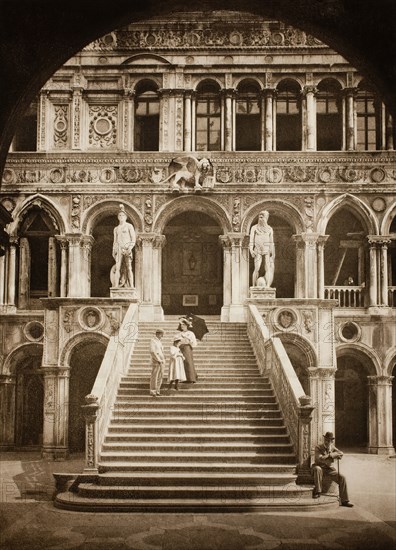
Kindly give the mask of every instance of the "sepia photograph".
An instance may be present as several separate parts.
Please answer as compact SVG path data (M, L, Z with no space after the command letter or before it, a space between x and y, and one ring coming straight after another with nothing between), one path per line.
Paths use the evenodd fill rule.
M0 0L0 475L0 546L2 550L387 550L396 546L396 4L395 0L203 0L199 2L172 0Z

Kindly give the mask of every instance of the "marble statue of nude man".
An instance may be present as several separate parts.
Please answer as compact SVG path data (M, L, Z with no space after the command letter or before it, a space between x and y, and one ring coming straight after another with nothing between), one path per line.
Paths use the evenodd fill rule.
M274 272L275 248L273 238L273 229L269 226L268 221L269 214L268 211L260 211L258 219L258 223L252 226L250 233L249 249L250 253L254 260L254 270L252 278L252 286L257 286L261 267L264 260L264 265L265 273L264 277L260 277L261 281L263 278L265 283L264 287L270 288L273 280Z

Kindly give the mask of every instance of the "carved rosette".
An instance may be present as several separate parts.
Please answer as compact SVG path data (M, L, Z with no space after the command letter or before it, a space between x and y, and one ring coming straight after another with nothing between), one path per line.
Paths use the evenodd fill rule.
M117 105L106 105L102 106L90 105L89 110L89 144L91 147L102 148L110 148L116 145L117 137L117 125L118 109Z

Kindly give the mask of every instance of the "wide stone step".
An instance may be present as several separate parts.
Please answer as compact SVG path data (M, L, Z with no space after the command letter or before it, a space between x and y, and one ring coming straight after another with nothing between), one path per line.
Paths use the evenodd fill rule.
M203 378L199 378L199 384L194 386L194 393L205 388L205 391L217 391L221 389L228 392L226 393L248 390L259 391L257 390L273 391L271 385L266 382L262 382L262 378L252 379L238 378L238 380L234 382L220 377L211 377ZM120 384L120 389L129 388L135 389L143 386L147 388L147 377L145 380L132 376L129 378L123 378L123 380ZM192 386L181 384L180 389L190 389Z
M114 421L109 425L108 433L112 435L117 434L143 435L147 434L151 437L158 434L159 428L162 434L170 436L175 435L189 437L194 437L198 435L222 437L234 437L247 436L258 437L263 436L274 437L287 435L287 430L283 423L279 425L270 425L262 426L262 422L257 422L257 426L251 426L247 424L234 424L230 422L227 424L217 424L214 431L212 425L205 422L202 424L183 424L179 423L172 425L158 425L158 423L139 423L135 422L131 424L125 423L115 423ZM278 420L270 422L280 422Z
M185 452L175 450L171 451L161 450L139 451L135 450L121 451L102 451L100 454L100 462L104 463L108 461L112 462L116 461L127 462L132 464L138 462L152 463L157 466L170 461L183 463L188 460L199 462L211 463L216 462L220 465L228 463L240 462L250 464L285 463L295 463L295 455L292 453L267 452L259 453L255 451L247 450L243 452L229 451L227 453L220 451L189 451L187 448Z
M261 418L246 418L246 415L219 415L193 416L177 414L164 416L160 417L157 413L145 415L123 414L117 413L111 420L111 426L117 427L120 424L130 424L132 419L137 421L137 423L146 423L152 425L154 422L157 426L157 429L162 430L164 426L176 426L188 422L190 426L210 427L214 430L220 429L224 425L228 424L233 425L235 421L239 422L241 427L262 427L265 422L265 426L283 426L283 418L278 414L273 416L268 415L265 419Z
M249 486L222 485L219 487L174 485L173 487L167 486L159 486L153 487L149 485L143 485L137 484L129 486L100 486L90 483L83 483L79 485L79 495L82 497L92 497L109 499L124 498L133 499L137 501L141 499L190 499L188 500L197 499L247 499L270 498L274 499L289 498L293 493L287 488L280 484ZM297 490L294 494L295 498L304 494ZM287 482L292 483L292 478ZM309 491L309 498L311 495L311 491Z
M168 486L173 484L187 486L195 486L199 483L200 486L210 487L223 485L230 486L245 486L258 485L263 486L282 485L288 483L297 477L293 471L295 467L288 465L267 465L265 469L261 472L237 472L227 471L222 473L206 471L202 472L188 471L168 471L165 476L163 472L106 472L98 475L96 483L99 486L119 486L117 487L142 485L151 486Z
M160 416L169 419L180 418L181 422L185 418L190 418L191 421L195 420L202 421L219 418L224 420L236 418L240 420L259 419L263 420L281 418L281 412L277 409L271 410L268 405L266 410L248 410L243 407L236 408L228 407L210 407L212 406L192 408L189 406L185 408L180 407L176 408L147 408L131 407L130 409L118 407L113 409L112 418L118 420L125 418L156 418ZM160 401L156 398L156 402Z
M289 442L285 443L280 443L232 442L226 441L204 442L195 443L190 441L186 442L163 441L143 442L136 441L132 442L107 442L102 445L102 454L106 454L124 452L130 453L139 452L156 453L161 452L168 454L189 452L194 456L209 453L226 453L227 458L230 454L237 453L243 453L247 456L256 455L266 455L269 453L278 453L282 455L286 453L290 454L292 450L292 446Z
M209 434L196 434L186 433L182 434L170 433L164 433L158 434L148 433L144 434L140 433L108 433L105 439L105 444L111 445L116 443L124 444L135 443L142 444L149 443L155 445L160 445L164 443L173 445L173 446L186 443L193 444L205 445L210 443L215 446L218 443L227 443L230 445L243 445L247 446L252 444L262 446L270 443L278 445L290 444L288 434L283 434L265 435L259 436L252 434Z
M211 392L209 395L203 391L191 394L187 391L183 391L182 389L176 390L173 387L170 391L167 387L162 386L161 392L166 399L166 403L175 402L181 403L190 402L214 402L241 403L262 404L275 402L275 397L267 393L256 393L252 395L236 394L222 394L218 392ZM149 386L148 383L146 387L134 390L118 390L116 405L123 402L136 403L144 403L149 401L148 391Z
M263 408L275 409L279 408L274 397L266 397L265 400L258 398L252 398L238 399L232 398L228 400L221 396L222 401L193 395L184 395L172 390L171 392L161 394L161 398L167 406L178 408L188 408L213 409L227 409L235 411L235 409L243 408L245 410L259 410ZM118 398L113 407L113 411L141 407L142 409L146 407L151 407L153 398L148 395L142 395L133 399L129 400Z
M160 473L164 475L170 472L183 472L187 475L193 473L201 474L205 476L209 473L232 473L236 474L251 473L259 474L273 472L285 472L294 473L296 466L295 460L288 461L275 459L266 463L262 462L234 461L207 461L207 462L192 460L181 462L177 460L164 460L160 462L154 462L122 460L120 458L113 460L100 461L98 467L100 474L105 472L112 473L116 472L126 474L140 472L148 474L152 472Z

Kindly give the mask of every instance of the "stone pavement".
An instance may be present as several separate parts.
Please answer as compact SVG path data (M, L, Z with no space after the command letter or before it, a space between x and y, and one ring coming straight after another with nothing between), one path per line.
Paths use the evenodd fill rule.
M116 514L108 513L82 513L55 509L51 501L53 490L52 472L82 472L82 456L66 461L52 462L40 459L38 453L2 453L0 460L1 489L0 494L0 549L5 550L64 550L77 548L83 550L185 550L231 550L254 549L308 550L331 549L381 550L396 547L396 458L350 452L341 461L341 471L347 476L351 498L355 505L351 510L336 506L301 512L278 512L193 514L135 513Z

